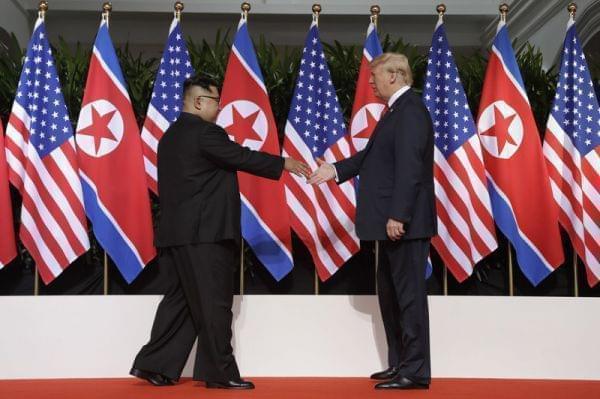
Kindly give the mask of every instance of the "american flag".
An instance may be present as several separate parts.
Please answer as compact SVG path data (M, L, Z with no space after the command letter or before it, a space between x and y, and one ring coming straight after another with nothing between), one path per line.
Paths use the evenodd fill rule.
M351 156L350 146L344 120L319 37L318 26L314 21L307 36L300 65L298 77L285 130L283 154L304 161L316 170L315 157L322 157L329 163ZM354 222L356 205L355 190L352 182L347 182L338 186L333 182L316 186L308 185L302 178L289 174L285 174L286 198L290 212L292 227L310 251L320 278L325 280L335 273L353 254L359 251L359 241L356 235Z
M475 125L449 44L446 37L444 25L440 18L434 33L429 54L423 98L434 123L434 170L436 201L438 216L438 236L434 237L432 243L448 268L458 280L462 281L472 274L474 265L497 247L493 220L480 143Z
M44 19L38 18L28 48L7 129L6 155L9 166L9 177L12 184L20 191L22 198L20 237L23 243L34 259L44 282L48 284L72 262L89 248L89 242L82 198L82 191L76 159L76 151L72 127L61 90L45 28Z
M600 110L584 54L578 38L572 17L568 25L564 46L557 90L547 125L543 151L547 162L553 196L560 209L559 221L568 233L576 251L586 266L587 276L590 286L594 286L600 278Z
M158 70L150 103L147 112L141 135L143 142L144 162L149 188L157 195L157 150L158 142L172 122L178 118L183 106L183 81L191 76L194 72L181 28L179 20L174 18L170 27L167 43L166 43Z

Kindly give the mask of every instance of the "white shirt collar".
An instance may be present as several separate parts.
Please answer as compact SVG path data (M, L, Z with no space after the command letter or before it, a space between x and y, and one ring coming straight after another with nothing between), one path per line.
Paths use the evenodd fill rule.
M391 107L396 100L403 94L410 89L410 85L406 85L397 90L389 99L388 102L388 107Z

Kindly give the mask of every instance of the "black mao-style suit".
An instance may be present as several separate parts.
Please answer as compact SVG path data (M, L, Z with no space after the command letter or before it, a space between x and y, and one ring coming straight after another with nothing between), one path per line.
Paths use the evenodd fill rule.
M429 114L420 97L409 88L391 105L389 110L379 121L366 147L354 156L335 164L338 182L343 182L355 176L360 175L356 215L356 230L360 240L380 240L384 248L377 273L379 301L388 344L388 360L390 366L397 366L401 375L421 384L430 384L429 320L425 279L425 270L431 236L436 234L437 222L434 193L433 170L433 129ZM387 237L386 226L388 219L394 219L404 223L406 233L401 240L393 242Z
M134 368L161 374L174 380L179 378L194 342L198 337L198 347L194 372L194 379L212 382L226 382L240 378L231 345L231 331L234 275L238 245L241 235L240 217L241 207L237 175L238 170L272 179L280 179L285 162L281 157L250 150L231 141L223 129L192 114L183 112L169 128L158 144L158 187L160 203L160 216L154 244L160 249L160 268L169 285L157 310L149 341L139 352L134 363Z

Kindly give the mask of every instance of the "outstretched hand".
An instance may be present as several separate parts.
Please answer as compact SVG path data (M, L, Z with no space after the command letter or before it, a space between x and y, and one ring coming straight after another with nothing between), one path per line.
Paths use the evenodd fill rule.
M309 166L305 163L297 160L293 158L285 158L284 167L285 170L296 175L300 177L304 177L308 179L311 175L311 170Z
M336 177L336 171L333 165L326 162L321 158L316 158L316 161L319 166L319 168L310 175L308 182L310 184L320 184L331 180Z

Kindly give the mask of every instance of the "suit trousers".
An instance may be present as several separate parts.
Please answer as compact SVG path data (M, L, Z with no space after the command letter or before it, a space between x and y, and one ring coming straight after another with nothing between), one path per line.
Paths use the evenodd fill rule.
M194 380L221 382L239 379L240 376L231 345L232 333L231 326L232 322L233 286L237 253L234 240L228 240L215 243L202 243L163 248L159 260L160 271L168 283L168 287L156 313L149 342L140 350L134 362L134 368L161 374L175 380L179 379L194 343L198 338L198 344L194 369Z
M429 321L426 283L425 274L427 258L429 253L430 239L422 239L402 240L394 242L390 241L381 241L382 250L377 272L378 294L379 303L388 345L388 359L389 365L399 367L399 374L421 384L429 384L431 379L430 360Z

